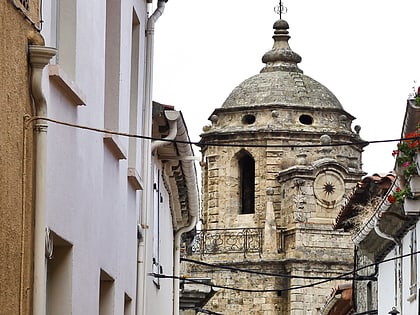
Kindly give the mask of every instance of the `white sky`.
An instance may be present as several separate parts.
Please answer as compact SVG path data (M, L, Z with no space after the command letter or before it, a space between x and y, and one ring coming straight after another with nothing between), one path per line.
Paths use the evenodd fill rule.
M329 0L285 0L288 12L282 16L289 23L290 47L303 58L298 67L307 75L323 84L335 94L347 112L356 117L353 125L361 125L361 137L366 141L393 139L400 137L407 96L420 84L420 0L391 1L387 0L355 0L351 1ZM264 65L261 61L262 55L272 47L273 23L279 18L272 9L278 4L278 0L168 0L164 13L156 23L154 66L154 100L165 104L174 105L176 109L182 111L192 141L198 141L202 128L215 108L220 107L233 89L244 80L260 71ZM363 157L363 168L368 174L391 171L395 165L391 154L397 143L367 145Z

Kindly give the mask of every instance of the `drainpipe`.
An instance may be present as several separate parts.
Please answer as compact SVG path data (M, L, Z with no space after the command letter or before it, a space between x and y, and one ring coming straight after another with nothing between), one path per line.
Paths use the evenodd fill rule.
M392 241L396 244L395 245L399 247L401 244L401 242L391 235L385 233L381 231L379 227L380 219L382 217L378 217L376 220L375 224L374 229L377 235L385 239L387 239Z
M372 217L358 234L352 239L356 246L360 244L370 232L370 231L374 230L379 237L393 241L396 245L400 245L400 243L397 239L390 235L384 233L380 230L379 225L382 216L390 210L391 204L387 199L387 196L385 196L382 201L375 213L373 217ZM398 181L396 180L393 184L389 192L389 194L395 193L398 186Z
M198 221L198 208L192 213L196 215L190 215L189 223L188 225L177 230L175 234L174 243L174 271L173 288L174 292L173 305L173 315L179 315L179 311L180 305L179 301L180 299L180 279L179 281L180 273L180 250L181 238L182 234L191 231L196 225Z
M189 140L188 134L184 124L182 123L178 123L178 132L177 137L180 141L177 145L178 152L181 159L181 163L186 183L187 188L189 211L189 221L187 225L178 229L175 233L174 238L174 269L173 276L174 274L173 285L174 294L173 303L173 315L179 315L180 281L179 282L180 272L180 247L182 234L191 231L197 224L199 216L199 201L197 175L193 160L187 160L187 157L190 157L194 155L191 145L188 144Z
M180 116L179 112L177 111L165 111L164 113L165 117L168 121L169 127L169 134L162 140L156 140L152 141L151 148L151 153L153 154L157 148L158 148L165 145L171 144L170 140L174 140L177 135L177 121Z
M33 299L33 315L46 315L46 257L45 253L46 225L46 177L47 155L47 121L40 119L35 121L34 126L35 148L35 205L34 209L35 213L34 242L34 276ZM50 60L56 53L56 49L38 45L29 45L29 62L31 66L31 92L35 107L35 116L47 117L47 105L46 100L42 92L42 75L44 67L48 64Z
M151 145L149 140L145 140L143 166L143 180L145 184L145 190L142 199L142 208L139 216L140 226L143 233L143 239L138 241L137 262L136 315L145 314L146 289L146 282L147 274L145 263L146 255L146 251L148 223L147 212L151 205L152 195L152 188L151 179L152 175L151 162ZM146 38L145 91L144 133L144 136L151 137L152 133L152 97L153 63L154 41L154 34L155 24L158 19L163 13L167 0L158 0L157 7L153 13L148 19L146 29ZM148 5L152 3L152 0L147 0Z
M374 229L377 235L385 239L387 239L392 241L398 246L402 245L401 244L401 243L398 239L393 236L386 233L380 230L379 224L381 220L382 216L388 212L392 204L388 201L387 196L386 196L383 201L378 210L375 214L374 221ZM392 187L391 188L391 194L393 194L397 189L398 185L397 180L395 180Z

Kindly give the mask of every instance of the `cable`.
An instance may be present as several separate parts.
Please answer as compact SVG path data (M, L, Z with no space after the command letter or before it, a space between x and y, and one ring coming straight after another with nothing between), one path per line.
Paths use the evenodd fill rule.
M305 148L328 147L332 147L356 145L367 146L365 145L371 144L395 142L399 142L409 140L420 140L420 137L415 137L380 140L365 141L347 142L340 142L325 144L265 144L243 143L221 143L200 141L198 142L175 140L157 138L135 134L133 134L115 131L97 128L75 124L40 116L33 116L27 120L27 124L28 124L36 120L45 120L56 124L97 132L135 138L164 141L174 143L180 143L194 145L201 148L207 146L230 147L242 147L265 148Z
M243 272L245 273L261 275L277 277L301 279L309 279L316 280L331 279L331 277L308 276L302 276L286 274L271 273L252 270L249 270L232 267L224 265L217 265L203 262L186 258L181 258L181 261L192 263L209 267L213 267L223 269L230 270L236 272ZM348 278L342 278L342 280L354 280L354 277L350 277Z
M280 289L268 289L260 290L244 289L232 287L201 282L202 281L192 279L184 276L180 277L176 276L166 275L152 273L148 275L155 277L162 278L177 279L188 282L196 283L213 287L218 288L232 290L240 292L257 293L272 292L276 292L280 293L295 290L311 287L328 282L336 280L341 280L345 277L354 273L361 270L385 263L391 261L398 260L396 259L404 258L415 255L420 254L420 251L407 254L390 258L385 260L367 265L356 269L350 272L345 273L335 277L333 277L309 284L306 285L296 286Z
M168 275L153 273L149 273L149 276L152 276L157 278L170 279L175 279L180 280L186 282L188 282L210 286L213 288L217 288L224 289L232 290L240 292L256 293L273 292L278 292L281 290L275 289L246 289L236 288L228 286L205 283L201 281L190 278L183 276L178 276Z
M194 310L200 313L215 315L224 315L220 313L213 312L209 310L198 307L195 307Z

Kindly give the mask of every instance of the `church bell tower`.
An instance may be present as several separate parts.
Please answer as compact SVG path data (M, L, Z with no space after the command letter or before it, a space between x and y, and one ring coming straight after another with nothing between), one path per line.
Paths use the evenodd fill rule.
M361 157L364 145L357 131L351 128L354 117L345 111L333 93L320 83L305 74L297 67L302 58L289 47L289 24L281 18L274 23L274 47L263 55L262 61L265 65L261 72L245 80L234 89L220 108L215 109L209 119L211 124L205 127L201 136L202 160L202 229L198 231L190 255L214 267L191 265L190 273L211 278L215 284L225 286L206 304L206 309L224 314L291 314L296 315L319 314L331 290L338 282L329 280L353 269L353 248L349 233L331 228L346 196L363 176Z

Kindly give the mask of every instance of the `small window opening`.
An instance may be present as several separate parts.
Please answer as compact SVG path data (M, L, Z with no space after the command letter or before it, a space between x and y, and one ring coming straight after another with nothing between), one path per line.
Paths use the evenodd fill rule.
M250 214L255 212L255 162L253 158L248 153L243 152L239 157L238 161L239 163L239 168L240 200L240 214Z
M52 231L50 237L53 241L52 256L47 265L46 300L47 298L46 304L47 314L51 315L66 314L71 314L72 306L72 276L73 272L72 268L73 264L73 248L71 244Z
M300 122L305 125L311 125L313 122L313 118L309 115L304 114L300 116L299 119Z
M125 292L124 297L124 315L128 315L132 314L132 300Z
M115 313L113 311L114 307L114 279L108 274L104 271L100 269L100 275L99 298L99 315L110 315Z
M242 123L245 124L251 124L255 123L256 120L255 115L247 114L248 115L244 115L242 119Z

